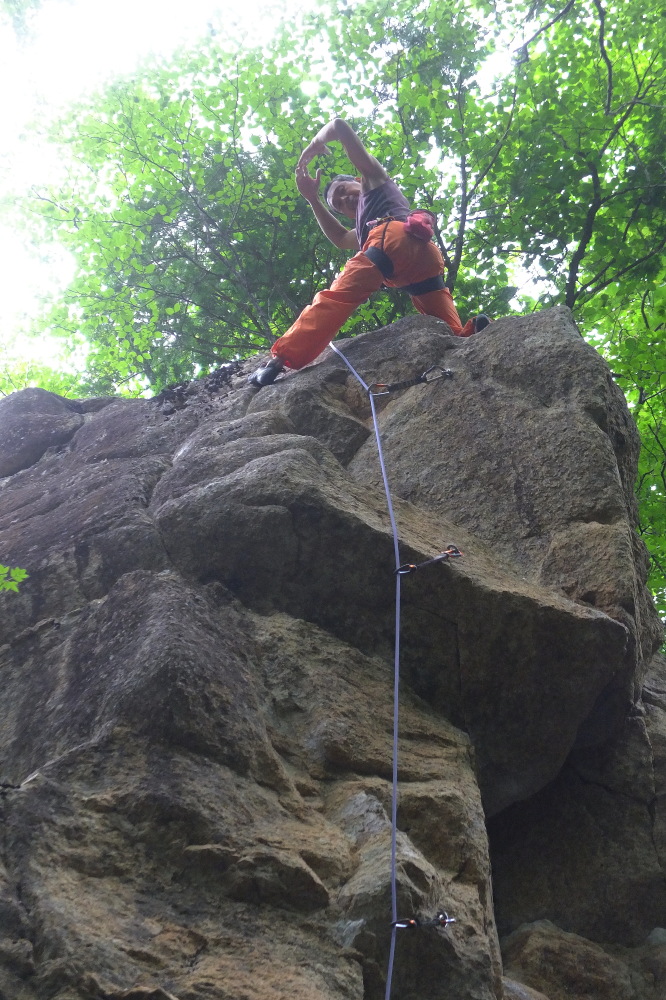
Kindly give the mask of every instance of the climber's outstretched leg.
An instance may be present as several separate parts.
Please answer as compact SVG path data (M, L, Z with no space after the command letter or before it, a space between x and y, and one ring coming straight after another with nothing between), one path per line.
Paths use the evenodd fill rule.
M330 288L317 293L311 305L305 307L294 324L272 347L273 361L250 376L250 383L259 387L270 384L284 368L299 369L311 362L325 349L357 307L367 300L371 294L381 287L383 280L381 272L363 253L359 253L349 260L343 271L333 282Z
M463 327L453 300L451 292L447 287L418 296L411 296L412 302L417 310L422 314L434 316L445 321L456 336L467 337L484 329L492 321L483 313L469 319Z

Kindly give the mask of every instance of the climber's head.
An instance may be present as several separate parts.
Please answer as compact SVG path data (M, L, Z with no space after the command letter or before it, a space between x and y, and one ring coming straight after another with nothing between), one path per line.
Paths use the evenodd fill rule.
M360 178L349 175L337 175L329 182L324 191L324 198L329 208L353 220L356 218L356 210L361 191L361 183Z

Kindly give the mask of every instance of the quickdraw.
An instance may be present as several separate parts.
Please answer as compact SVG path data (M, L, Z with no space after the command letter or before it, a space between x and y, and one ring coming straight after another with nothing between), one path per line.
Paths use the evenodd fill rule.
M414 378L400 382L391 384L379 383L374 383L370 385L368 390L373 396L383 395L421 384L427 384L443 378L449 379L454 377L453 370L442 368L441 366L433 365L420 375Z
M428 927L446 927L450 924L456 922L454 918L450 917L445 911L439 911L434 918L426 919L415 917L408 918L392 922L391 927L398 929L418 929Z
M464 553L456 546L450 543L446 549L436 556L417 564L407 563L400 565L394 572L401 576L408 575L428 565L454 558L458 558L463 557Z

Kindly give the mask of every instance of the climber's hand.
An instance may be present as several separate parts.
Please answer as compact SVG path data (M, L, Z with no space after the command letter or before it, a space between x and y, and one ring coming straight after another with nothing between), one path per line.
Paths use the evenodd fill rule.
M316 157L320 155L332 155L332 150L321 140L315 137L302 153L298 163L298 167L304 167Z
M297 187L301 195L310 203L318 199L322 172L319 168L313 178L309 173L306 164L302 163L302 157L296 168L295 176Z

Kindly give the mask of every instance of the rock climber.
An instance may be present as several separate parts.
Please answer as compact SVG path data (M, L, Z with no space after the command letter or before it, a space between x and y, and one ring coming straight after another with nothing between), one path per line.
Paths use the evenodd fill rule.
M351 126L342 118L335 118L322 128L302 153L296 168L296 182L299 192L308 202L323 233L337 248L356 251L329 289L318 292L291 327L271 348L272 360L252 374L248 381L257 388L271 384L284 368L299 369L310 363L323 351L356 308L383 285L407 290L418 312L443 319L457 336L466 337L488 326L489 320L484 314L471 319L463 327L449 290L444 283L444 260L432 238L434 217L424 210L412 213L406 199L379 161L367 151ZM326 144L336 140L342 143L351 162L361 176L336 175L323 192L326 206L320 199L321 168L312 177L307 166L318 155L332 153ZM336 219L332 211L355 221L355 228L349 230Z

